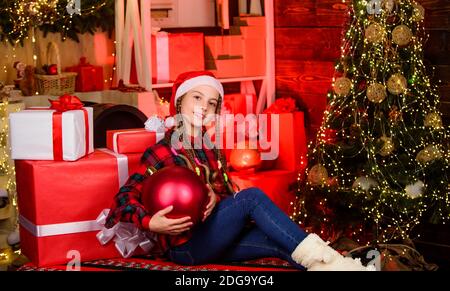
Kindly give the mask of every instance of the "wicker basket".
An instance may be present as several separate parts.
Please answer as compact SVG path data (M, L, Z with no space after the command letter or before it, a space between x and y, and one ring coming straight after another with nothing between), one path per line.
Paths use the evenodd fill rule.
M55 42L50 42L47 47L47 64L51 64L51 56L52 50L56 57L56 62L58 73L57 75L48 75L36 74L35 76L37 85L37 89L39 94L46 95L50 95L59 96L65 94L71 94L75 92L76 79L77 73L73 72L61 72L61 64L60 59L59 50Z

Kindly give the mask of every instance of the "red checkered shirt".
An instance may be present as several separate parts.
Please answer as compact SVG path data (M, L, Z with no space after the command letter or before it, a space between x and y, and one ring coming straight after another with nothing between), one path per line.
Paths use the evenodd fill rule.
M149 224L151 216L141 202L141 189L146 176L147 168L151 166L157 170L164 167L176 165L183 166L187 166L186 162L181 158L172 152L170 143L173 130L169 130L163 139L146 150L141 159L141 166L139 171L130 176L126 183L115 196L111 210L106 220L105 227L110 228L119 222L131 222L138 226L141 230L149 230ZM217 204L223 198L232 194L225 184L223 173L224 169L219 169L218 164L218 159L214 151L208 148L203 144L202 149L194 149L195 155L201 163L209 167L211 176L213 172L219 170L215 183L211 183L214 191L218 195ZM189 240L191 236L191 230L176 236L172 236L161 234L157 234L158 240L157 248L155 249L164 253L169 247L179 245ZM206 174L203 167L199 167L201 171L201 177L206 184ZM175 151L178 153L187 156L184 148L182 146L181 149Z

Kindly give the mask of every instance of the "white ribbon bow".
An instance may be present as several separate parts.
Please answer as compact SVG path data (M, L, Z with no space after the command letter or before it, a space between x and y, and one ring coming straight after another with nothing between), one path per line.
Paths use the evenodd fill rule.
M110 210L108 209L102 211L96 220L98 224L102 226L101 231L97 233L96 237L103 246L114 239L116 249L118 250L122 257L127 258L132 256L137 248L140 247L147 253L153 248L157 239L156 234L148 231L142 231L132 223L119 222L113 227L109 229L104 226Z

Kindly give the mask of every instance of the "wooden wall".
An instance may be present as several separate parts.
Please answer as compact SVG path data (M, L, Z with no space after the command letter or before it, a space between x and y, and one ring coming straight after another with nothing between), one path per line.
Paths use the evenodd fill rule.
M334 71L334 65L340 56L340 48L343 30L343 25L347 16L346 10L347 6L340 0L275 0L275 28L277 97L286 97L291 96L296 98L300 106L306 113L306 122L309 138L314 138L317 130L320 126L326 103L326 95L331 87L331 81ZM450 49L449 45L450 31L450 0L420 0L427 12L425 26L430 35L429 40L426 45L425 57L430 67L435 66L435 80L442 80L440 87L442 104L441 109L444 113L445 124L450 124Z
M435 68L433 78L434 82L442 81L439 85L441 101L441 110L444 115L444 122L446 125L450 125L450 0L417 0L423 5L426 10L425 27L430 36L425 46L425 58L430 68L434 66Z

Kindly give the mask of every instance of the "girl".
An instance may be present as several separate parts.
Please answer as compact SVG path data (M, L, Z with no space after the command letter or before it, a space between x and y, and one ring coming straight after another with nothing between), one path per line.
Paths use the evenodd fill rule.
M175 263L187 265L205 264L219 261L228 262L255 259L263 257L276 257L286 260L299 269L316 270L373 270L373 266L365 267L357 260L343 256L333 249L316 234L307 234L283 212L258 188L250 188L236 192L227 175L226 161L221 151L212 146L209 138L204 144L205 124L211 121L210 117L219 115L223 102L224 90L220 82L209 72L189 72L179 75L173 86L170 107L170 115L177 115L178 124L172 129L167 131L164 139L147 149L142 158L143 171L132 175L116 196L114 204L107 218L105 228L111 228L118 222L132 222L143 231L158 238L152 253L160 252ZM173 207L163 209L151 216L144 208L140 200L142 183L146 177L154 171L170 165L178 165L190 167L200 175L209 188L209 200L202 223L193 227L189 217L172 219L166 217Z

